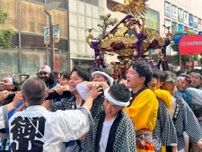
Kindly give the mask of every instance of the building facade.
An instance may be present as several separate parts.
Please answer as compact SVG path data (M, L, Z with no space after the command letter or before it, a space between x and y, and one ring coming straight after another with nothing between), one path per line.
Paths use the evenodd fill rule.
M49 64L50 59L50 46L44 44L44 37L43 35L44 31L44 27L48 25L48 17L44 11L44 6L52 0L34 0L30 1L26 0L0 0L0 4L1 8L7 11L8 17L4 26L13 29L16 33L14 37L13 43L13 47L9 49L0 49L0 67L2 75L10 75L14 74L19 73L33 74L37 72L37 68L42 64ZM68 24L67 1L65 0L60 0L62 4L55 9L49 11L53 18L53 24L59 24L60 28L60 41L55 44L55 71L62 71L67 70L68 64L67 60L68 56Z
M161 1L157 0L151 0L147 2L148 6L153 9L159 11L160 17L160 33L163 37L167 31L167 29L162 25L164 25L171 28L172 33L175 33L180 32L180 33L184 32L191 31L197 34L198 34L198 32L202 30L202 11L201 13L198 11L196 10L200 10L200 9L202 2L201 2L197 0L193 1L187 0L165 0ZM159 3L158 4L158 5L155 4Z
M56 1L61 2L60 6L55 9L49 11L53 18L53 24L59 24L60 28L60 42L55 44L55 70L60 71L68 71L73 67L77 65L90 70L94 59L94 53L93 51L86 42L86 38L88 35L88 29L93 28L92 33L95 38L99 35L100 32L97 25L100 23L99 16L104 14L111 13L113 18L114 17L119 20L125 16L125 14L117 12L113 12L111 9L115 3L124 3L124 0L8 0L0 0L0 6L8 12L8 19L4 26L12 28L16 33L14 37L14 47L10 49L0 49L0 73L10 74L19 73L35 73L40 64L49 64L50 52L50 46L44 44L44 27L48 25L48 17L44 11L44 7L51 2ZM196 33L202 30L202 16L195 11L200 9L200 5L193 5L194 2L189 0L163 0L148 0L146 3L149 8L145 16L146 20L146 27L154 30L158 32L164 37L168 30L162 26L164 25L170 27L173 33L178 32L184 32L188 30L194 31Z

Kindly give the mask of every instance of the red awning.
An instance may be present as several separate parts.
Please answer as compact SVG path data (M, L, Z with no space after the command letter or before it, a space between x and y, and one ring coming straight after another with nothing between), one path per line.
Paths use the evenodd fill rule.
M186 36L180 39L179 46L179 51L180 55L192 55L201 54L202 52L202 35L190 35Z

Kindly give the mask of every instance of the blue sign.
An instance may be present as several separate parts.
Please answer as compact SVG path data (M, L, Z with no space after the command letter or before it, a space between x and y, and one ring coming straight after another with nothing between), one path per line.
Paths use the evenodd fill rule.
M175 34L173 40L175 45L178 45L181 38L187 35L186 33L177 33L179 34Z

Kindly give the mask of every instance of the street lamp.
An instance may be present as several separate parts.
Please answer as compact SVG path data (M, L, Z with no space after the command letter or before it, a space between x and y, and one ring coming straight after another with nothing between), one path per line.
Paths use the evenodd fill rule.
M49 63L52 70L54 70L55 66L55 53L54 46L53 31L53 25L52 16L49 11L55 8L56 8L61 5L61 2L55 1L56 2L52 2L48 4L44 7L44 11L48 17L49 25L49 31L50 47L50 52Z

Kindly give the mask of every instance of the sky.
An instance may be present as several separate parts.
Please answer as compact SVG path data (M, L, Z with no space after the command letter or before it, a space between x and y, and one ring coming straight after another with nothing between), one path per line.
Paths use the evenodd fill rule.
M202 0L189 0L191 5L191 10L194 12L192 13L196 13L201 19L202 17Z

